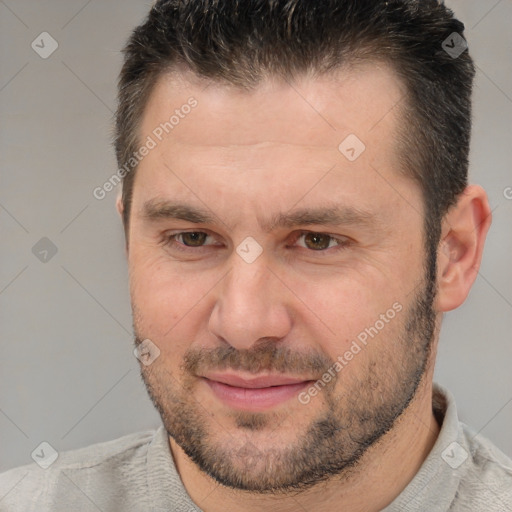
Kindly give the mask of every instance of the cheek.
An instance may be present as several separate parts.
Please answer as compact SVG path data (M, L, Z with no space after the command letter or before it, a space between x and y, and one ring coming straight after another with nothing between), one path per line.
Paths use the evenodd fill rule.
M151 335L157 339L176 338L176 333L183 330L187 319L192 318L196 319L195 325L198 326L197 315L200 310L201 301L213 287L218 278L210 273L189 271L184 271L183 267L179 268L165 257L154 256L153 251L137 250L132 253L129 260L130 276L130 293L133 306L137 313L137 320L136 327L141 331Z
M368 267L360 272L348 272L338 273L334 272L322 279L301 280L295 283L291 282L290 286L301 299L305 305L304 313L309 319L303 318L303 322L317 326L318 336L322 331L324 339L331 339L336 347L348 343L367 328L372 326L379 320L381 315L389 311L389 317L394 317L397 309L401 309L404 299L398 279L391 279L386 275L373 268Z

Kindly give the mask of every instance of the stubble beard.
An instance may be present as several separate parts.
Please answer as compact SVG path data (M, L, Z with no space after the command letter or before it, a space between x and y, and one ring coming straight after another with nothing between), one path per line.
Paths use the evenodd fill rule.
M339 385L340 375L320 392L325 404L303 432L297 432L289 444L261 445L262 434L268 431L269 437L279 432L280 425L288 419L293 427L293 419L282 413L240 411L230 414L238 434L236 439L227 434L219 441L219 424L194 397L198 369L228 369L252 371L297 372L321 374L335 362L319 353L298 354L270 342L246 351L239 351L228 345L207 351L190 351L185 355L181 376L171 374L167 368L157 364L141 368L141 375L153 404L159 412L167 432L199 469L227 487L262 494L285 494L304 491L337 475L341 479L350 475L366 451L380 440L393 426L412 401L425 374L431 356L436 327L436 316L433 309L435 271L427 275L408 309L399 334L392 340L380 333L378 338L370 342L389 344L390 348L361 359L364 363L358 370L359 379L346 380ZM144 339L135 327L136 345ZM250 436L258 436L258 442L252 444ZM294 406L293 412L299 415L301 410Z

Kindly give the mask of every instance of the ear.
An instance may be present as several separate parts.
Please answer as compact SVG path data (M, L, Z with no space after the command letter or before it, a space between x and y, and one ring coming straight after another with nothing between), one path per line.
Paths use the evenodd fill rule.
M482 187L475 185L470 185L463 192L457 202L448 212L445 216L442 223L442 231L437 260L438 270L437 279L438 289L435 303L437 311L446 312L459 307L466 299L478 273L480 265L487 233L491 224L492 216L486 193Z
M125 233L125 250L127 256L128 254L128 242L127 238L126 227L124 224L124 219L123 215L124 211L124 206L122 200L122 192L118 194L116 201L116 209L121 218L123 225L123 226Z
M122 200L122 193L119 193L116 200L116 208L122 220L123 217L123 214L124 208Z

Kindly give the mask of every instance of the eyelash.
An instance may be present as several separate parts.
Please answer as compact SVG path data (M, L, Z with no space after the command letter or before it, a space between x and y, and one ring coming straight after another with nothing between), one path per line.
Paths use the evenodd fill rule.
M293 243L296 243L299 239L305 235L310 234L326 236L338 243L338 246L317 250L309 249L306 247L300 247L310 253L317 254L320 256L332 255L332 253L336 253L346 248L350 244L350 240L346 238L338 238L326 233L311 231L299 231L293 238ZM182 231L169 235L165 235L164 244L171 247L174 250L182 252L188 253L199 252L196 250L205 248L206 246L190 247L175 241L175 238L186 233L203 233L209 236L213 236L205 231Z

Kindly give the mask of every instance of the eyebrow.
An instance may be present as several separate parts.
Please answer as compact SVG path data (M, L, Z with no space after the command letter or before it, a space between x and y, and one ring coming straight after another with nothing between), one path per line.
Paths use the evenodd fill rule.
M329 225L333 226L356 225L363 227L373 226L376 222L376 215L372 212L349 206L337 204L332 204L324 206L296 209L291 211L277 213L268 220L258 220L263 232L269 233L279 228L290 228L300 225ZM152 221L163 219L181 220L196 224L213 224L217 222L225 223L209 210L201 207L197 207L181 202L151 199L145 202L142 208L142 216L145 220Z

